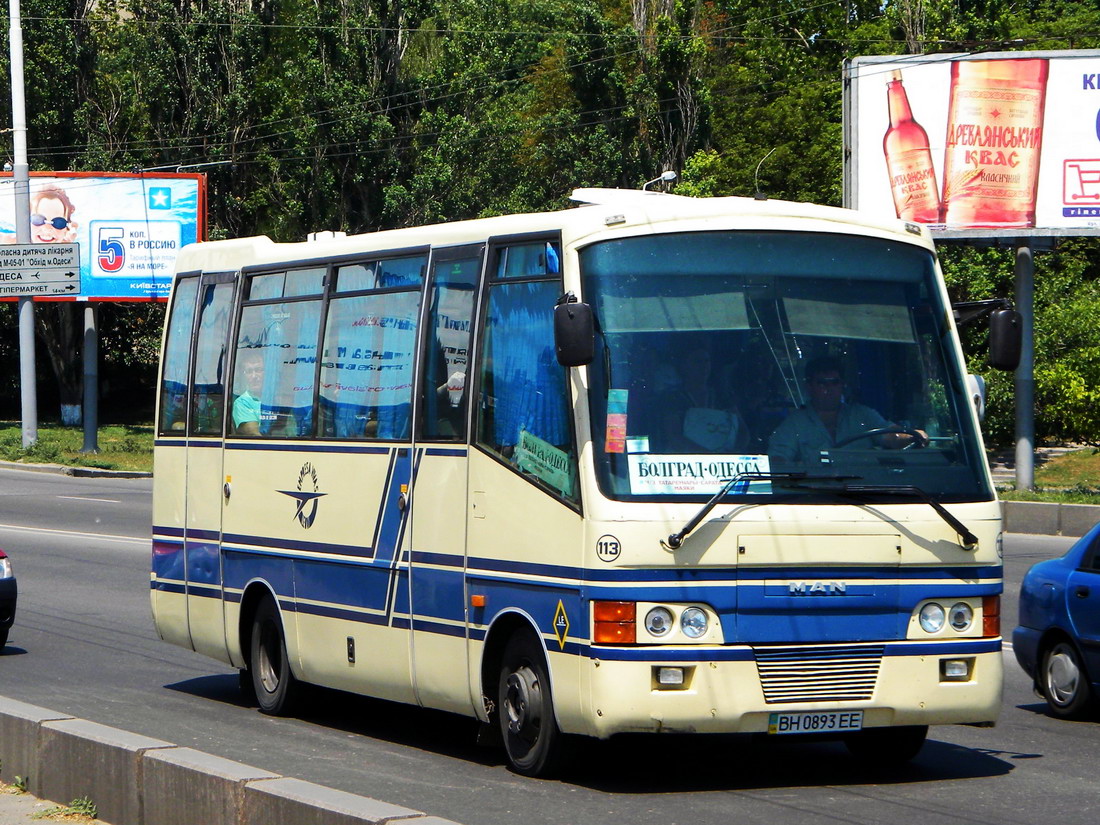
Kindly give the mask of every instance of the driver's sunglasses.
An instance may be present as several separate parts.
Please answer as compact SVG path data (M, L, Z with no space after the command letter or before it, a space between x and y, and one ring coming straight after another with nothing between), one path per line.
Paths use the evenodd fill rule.
M55 230L62 230L68 227L70 222L69 219L62 217L56 217L49 219L40 214L32 214L30 219L33 226L43 226L48 222Z

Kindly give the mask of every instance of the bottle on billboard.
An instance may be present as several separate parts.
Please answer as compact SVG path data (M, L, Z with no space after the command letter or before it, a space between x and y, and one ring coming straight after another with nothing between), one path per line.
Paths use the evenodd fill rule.
M914 119L908 98L902 83L901 70L893 70L887 79L887 98L889 113L889 125L883 140L883 145L896 213L899 218L916 222L935 223L940 220L940 200L927 133Z
M961 60L952 63L942 200L944 223L950 226L1031 227L1035 225L1035 208L1042 139L1048 60L1040 58Z

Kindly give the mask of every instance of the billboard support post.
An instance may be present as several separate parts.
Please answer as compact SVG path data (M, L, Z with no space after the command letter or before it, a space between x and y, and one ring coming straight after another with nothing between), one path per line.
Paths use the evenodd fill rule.
M1034 267L1033 250L1029 240L1020 240L1016 249L1014 266L1016 309L1021 314L1022 342L1021 361L1015 373L1015 461L1016 489L1031 491L1034 487L1034 461L1035 425L1034 402Z
M84 307L83 364L83 422L84 438L82 453L98 453L98 331L97 326L98 304L89 301Z
M30 242L30 223L29 166L27 148L22 30L19 0L9 0L10 61L13 132L13 172L16 238L18 243L25 244ZM21 296L18 303L22 436L22 446L27 449L37 441L37 406L35 350L35 326L33 297Z

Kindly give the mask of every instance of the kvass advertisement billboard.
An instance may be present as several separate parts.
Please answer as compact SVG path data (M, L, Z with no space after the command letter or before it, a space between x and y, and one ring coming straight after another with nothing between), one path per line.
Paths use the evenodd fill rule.
M854 58L847 66L846 102L845 205L863 211L886 213L939 230L1004 229L1017 236L1038 229L1100 228L1100 50L1053 52L1018 52L972 55L917 55Z

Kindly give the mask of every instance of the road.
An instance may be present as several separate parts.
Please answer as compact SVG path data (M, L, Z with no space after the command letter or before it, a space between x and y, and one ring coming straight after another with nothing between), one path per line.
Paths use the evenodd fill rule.
M472 721L450 715L319 690L310 692L306 713L301 718L273 719L244 704L236 688L236 674L221 664L158 641L150 623L148 587L150 488L149 480L82 479L0 469L0 545L12 555L21 593L17 620L0 667L0 694L116 727L161 738L269 770L403 805L470 825L513 825L518 817L535 824L626 822L677 825L876 823L884 822L1033 824L1041 819L1067 825L1095 823L1100 802L1094 767L1100 763L1100 722L1065 722L1048 716L1008 651L1004 708L997 728L936 727L914 764L890 774L858 768L840 744L740 737L645 737L586 743L563 780L535 781L510 774L497 751L476 746ZM1019 579L1031 562L1062 553L1072 540L1014 535L1006 539L1005 631L1014 626Z

